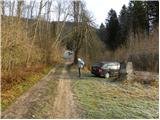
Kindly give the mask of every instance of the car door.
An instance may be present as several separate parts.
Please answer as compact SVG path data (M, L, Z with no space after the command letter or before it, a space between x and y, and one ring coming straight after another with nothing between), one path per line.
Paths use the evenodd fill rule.
M108 64L104 64L103 67L103 68L105 71L105 73L108 72L109 68Z

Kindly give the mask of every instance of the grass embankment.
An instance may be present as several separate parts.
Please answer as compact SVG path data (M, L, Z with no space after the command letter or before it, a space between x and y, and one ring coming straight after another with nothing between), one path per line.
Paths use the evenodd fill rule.
M1 111L4 111L9 105L15 101L17 97L18 97L28 89L32 86L39 80L45 76L52 68L51 66L46 66L37 71L31 71L28 73L22 78L25 80L13 85L9 88L3 90L2 88L1 95Z
M129 84L125 84L121 82L113 82L106 80L103 78L91 77L91 76L85 78L81 80L77 80L73 82L73 89L75 96L77 99L77 104L81 111L81 117L84 118L114 118L122 118L120 119L129 118L158 118L159 113L158 110L158 103L159 99L158 94L158 88L157 88L153 86L145 86L138 83Z

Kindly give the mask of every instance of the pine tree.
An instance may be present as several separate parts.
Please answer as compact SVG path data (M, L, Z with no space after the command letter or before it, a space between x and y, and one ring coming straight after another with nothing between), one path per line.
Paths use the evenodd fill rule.
M97 32L98 34L98 35L103 42L105 42L106 36L106 29L103 23L101 23L100 27Z
M145 2L145 6L147 13L148 27L148 29L152 30L150 29L154 29L152 28L159 25L159 1L147 1Z
M147 30L147 26L146 28L148 22L147 21L146 16L146 12L145 5L143 1L130 1L128 11L129 15L128 16L130 23L129 23L131 31L135 34L139 33L140 31L141 33L144 32L144 34Z
M120 40L121 42L121 44L125 44L126 42L127 37L129 32L128 30L129 28L128 23L129 25L128 17L128 13L127 8L124 4L122 8L122 10L121 8L119 19L121 31L120 29L121 36Z
M115 10L111 9L108 14L108 19L106 19L106 35L107 35L106 39L107 37L106 42L107 46L112 50L114 50L119 46L120 40L119 42L120 34L120 27L116 12Z

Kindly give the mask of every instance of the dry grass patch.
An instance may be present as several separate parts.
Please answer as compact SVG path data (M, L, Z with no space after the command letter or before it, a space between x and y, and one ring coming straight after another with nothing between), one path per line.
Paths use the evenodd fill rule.
M11 85L9 84L3 83L4 80L2 80L2 85L5 85L3 89L2 88L1 97L1 107L2 111L6 109L9 105L15 101L17 97L21 95L25 91L32 86L39 80L43 77L50 71L52 67L46 67L48 66L44 67L40 68L42 69L35 70L36 68L35 69L30 71L28 68L26 71L23 71L27 73L23 73L24 76L23 77L24 81L20 80L20 82L11 83ZM19 77L21 76L17 77L15 78L17 79L21 78Z
M137 83L131 84L127 84L127 85L120 82L110 82L100 78L90 78L92 79L82 80L78 80L73 83L73 90L77 99L77 103L80 108L81 108L82 112L81 117L84 118L108 118L106 119L113 118L117 118L121 119L128 118L158 118L159 113L158 110L158 99L159 101L158 92L158 88L151 86L145 86Z

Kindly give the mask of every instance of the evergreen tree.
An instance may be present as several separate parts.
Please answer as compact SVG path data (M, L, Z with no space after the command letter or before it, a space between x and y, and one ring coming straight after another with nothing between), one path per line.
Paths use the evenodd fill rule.
M98 35L103 42L105 42L106 36L106 29L103 23L101 23L100 27L97 32L98 32Z
M146 14L148 22L148 29L151 29L149 30L154 29L152 28L159 25L159 1L146 1L145 3L145 7L147 12L147 16Z
M108 19L106 19L106 36L107 34L106 40L105 42L110 49L115 50L118 46L120 42L119 40L120 36L120 27L116 12L115 10L111 9L108 14Z
M130 0L129 5L127 8L124 4L121 9L120 14L118 19L117 16L116 12L112 9L109 11L108 16L106 20L106 27L102 24L100 25L100 29L98 30L98 34L101 40L105 42L106 46L112 50L117 50L115 49L121 46L126 44L129 34L133 32L134 34L135 35L140 34L144 34L148 36L149 36L149 34L152 30L153 28L158 26L159 22L159 1L131 1Z
M130 22L129 23L130 26L129 26L132 32L133 30L134 34L136 34L140 32L143 33L141 32L145 32L147 31L147 27L146 27L148 22L147 21L146 16L146 12L145 5L143 1L130 1L128 11L129 15L128 16Z
M127 7L124 5L123 4L122 10L120 12L119 18L120 26L121 30L120 28L121 38L120 37L121 44L125 44L126 42L127 37L129 32L128 29L129 29L128 25L129 23L128 18L128 14Z

